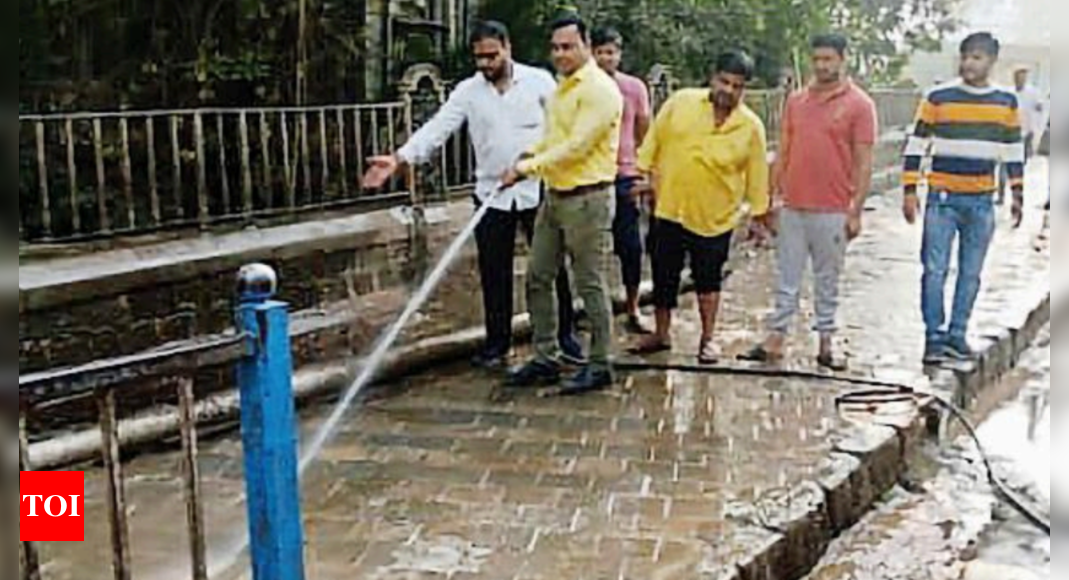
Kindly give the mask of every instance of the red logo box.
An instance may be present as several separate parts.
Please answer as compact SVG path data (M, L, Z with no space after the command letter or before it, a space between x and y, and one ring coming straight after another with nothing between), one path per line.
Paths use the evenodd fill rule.
M84 472L20 472L20 541L45 542L84 542L85 501L84 482Z

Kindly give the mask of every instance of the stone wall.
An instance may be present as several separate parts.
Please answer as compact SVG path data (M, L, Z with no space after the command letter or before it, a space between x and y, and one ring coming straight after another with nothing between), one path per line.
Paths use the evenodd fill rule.
M414 228L407 212L394 210L214 238L171 242L150 248L115 251L73 259L52 261L21 267L19 332L20 373L82 364L96 359L130 354L196 336L223 332L232 326L234 302L234 273L245 263L263 260L279 270L282 299L291 303L298 318L307 321L345 309L392 311L414 287L436 256L455 236L471 214L470 203L459 202L427 210L427 227ZM468 247L428 309L449 310L449 316L432 316L437 326L466 327L476 322L479 310L471 298L478 288L474 248ZM381 315L367 318L370 325L380 323ZM420 327L419 334L441 330Z

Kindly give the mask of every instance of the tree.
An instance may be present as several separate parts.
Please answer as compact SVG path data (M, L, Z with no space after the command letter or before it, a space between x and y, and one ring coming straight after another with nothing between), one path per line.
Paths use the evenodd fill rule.
M702 81L715 54L727 48L744 48L757 59L759 82L769 86L777 84L782 69L803 67L805 62L795 62L797 55L805 53L810 37L816 32L836 30L848 35L855 49L855 72L874 84L896 81L911 51L938 48L941 39L954 29L953 11L959 0L570 0L488 0L481 15L505 21L513 30L518 56L534 62L545 61L545 24L554 14L568 10L577 11L593 24L618 28L626 39L628 68L640 72L657 62L671 64L683 79L691 83Z
M369 47L367 29L382 24L369 19L368 0L140 0L132 3L109 0L19 0L19 98L21 106L32 111L94 109L295 104L302 94L308 103L353 101L363 97L368 64L400 47ZM653 63L669 63L685 83L702 83L714 55L727 48L745 48L756 58L759 84L776 85L783 69L796 67L812 32L833 29L844 31L857 48L855 70L871 84L895 81L911 50L935 47L955 25L951 15L958 0L484 0L479 15L504 20L512 29L519 58L548 66L546 23L563 10L578 11L594 24L618 27L627 40L625 68L643 74ZM465 46L460 46L446 73L454 77L471 67Z
M34 109L142 107L183 107L206 105L292 104L296 101L300 10L303 3L307 11L305 71L310 102L354 101L362 87L364 64L365 1L361 0L146 0L135 2L114 2L110 0L20 0L20 81L20 102L35 102Z
M959 23L953 15L960 0L817 0L828 4L828 26L843 33L849 38L854 49L853 69L872 84L891 84L898 81L912 52L940 50L943 38L956 29Z

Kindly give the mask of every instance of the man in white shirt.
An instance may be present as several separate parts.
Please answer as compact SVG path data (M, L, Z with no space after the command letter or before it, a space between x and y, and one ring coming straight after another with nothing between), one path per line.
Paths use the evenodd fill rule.
M487 339L484 349L473 361L476 366L491 369L504 369L512 344L515 245L517 229L521 227L529 244L533 236L535 219L542 195L541 182L528 179L500 192L501 178L544 134L546 104L556 90L556 82L548 72L513 61L508 30L502 23L489 21L476 24L469 40L479 73L460 83L437 114L428 122L395 154L372 158L363 187L379 188L404 165L427 163L442 145L466 123L476 154L476 204L490 204L491 208L476 230L484 304ZM578 364L583 361L582 348L575 336L575 318L572 296L566 270L562 270L557 282L560 346L567 362Z
M1029 83L1030 68L1021 65L1014 71L1015 91L1018 101L1018 108L1025 149L1025 160L1026 164L1034 155L1037 139L1041 138L1045 131L1046 117L1046 107L1042 95L1038 89ZM1002 205L1005 200L1006 185L1008 178L1004 164L1000 172L1001 177L999 187L998 204Z

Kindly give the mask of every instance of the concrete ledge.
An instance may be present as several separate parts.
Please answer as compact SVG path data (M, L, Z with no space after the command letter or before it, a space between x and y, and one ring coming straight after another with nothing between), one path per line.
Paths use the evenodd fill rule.
M250 262L265 262L274 266L280 275L280 299L291 304L294 310L316 310L356 297L366 300L391 292L407 293L424 275L438 249L471 219L471 202L460 202L425 208L421 215L401 208L273 228L166 242L154 245L26 264L19 268L19 371L33 372L84 364L92 361L137 353L168 343L219 333L231 326L236 298L234 277L238 268ZM475 262L474 248L467 248L436 300L446 302L461 290L468 296ZM474 306L435 320L440 335L471 326Z
M167 242L147 247L114 250L90 255L20 265L19 271L20 310L32 310L128 291L149 282L160 284L215 274L221 270L235 270L252 261L278 261L303 256L313 252L327 252L355 247L361 241L367 245L408 238L411 222L409 207L402 207L327 220L280 226L267 229L251 229L234 233ZM457 203L425 208L424 219L428 225L443 223L470 213L470 205Z

